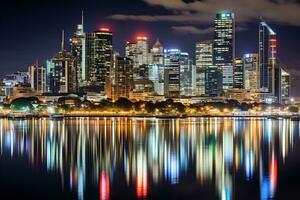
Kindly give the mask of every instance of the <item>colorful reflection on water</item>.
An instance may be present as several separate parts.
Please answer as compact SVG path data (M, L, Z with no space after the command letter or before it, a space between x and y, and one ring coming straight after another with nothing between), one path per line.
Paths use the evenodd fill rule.
M295 146L300 146L299 123L288 120L217 118L195 118L162 120L164 119L130 118L75 118L58 121L46 119L12 121L7 119L0 120L0 143L1 163L16 159L26 160L32 168L45 168L48 175L57 174L61 177L61 184L57 185L49 183L52 187L61 187L62 191L67 190L71 193L76 193L76 199L90 199L86 196L92 196L102 200L123 198L152 199L182 198L187 194L194 198L239 199L241 193L237 189L240 183L253 183L257 189L252 189L255 198L266 199L276 198L278 186L279 166L284 167L286 159L294 152ZM19 166L14 166L17 170Z

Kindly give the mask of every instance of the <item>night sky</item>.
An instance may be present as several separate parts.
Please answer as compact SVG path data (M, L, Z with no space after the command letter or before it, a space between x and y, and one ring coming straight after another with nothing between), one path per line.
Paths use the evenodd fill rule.
M0 13L1 36L0 59L0 76L19 70L27 70L27 66L38 61L44 65L46 59L51 58L59 49L62 28L66 31L66 39L71 37L81 19L81 10L84 10L85 22L85 32L93 31L103 27L111 28L114 35L114 49L122 54L124 53L124 45L127 40L132 40L141 34L147 36L150 41L150 47L158 37L165 48L178 48L189 53L193 59L195 42L208 39L212 39L213 21L215 13L222 10L232 10L235 14L237 23L236 42L236 55L240 56L245 53L257 52L258 40L258 26L259 16L263 17L279 36L279 59L293 75L292 96L300 96L297 86L300 82L300 3L296 0L208 0L204 1L162 0L46 0L6 0L1 2Z

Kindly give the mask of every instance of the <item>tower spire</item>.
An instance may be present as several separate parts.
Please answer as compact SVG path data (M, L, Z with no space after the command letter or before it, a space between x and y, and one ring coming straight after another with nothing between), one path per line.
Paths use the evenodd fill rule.
M81 16L81 23L83 27L84 24L84 11L82 9Z
M62 30L62 34L61 43L61 51L65 50L64 49L64 38L65 40L64 35L64 30Z

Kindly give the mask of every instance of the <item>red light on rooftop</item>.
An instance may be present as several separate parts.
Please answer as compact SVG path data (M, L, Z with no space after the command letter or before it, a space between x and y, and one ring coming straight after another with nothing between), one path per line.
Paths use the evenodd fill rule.
M147 40L148 38L144 36L139 36L138 35L137 40Z
M100 31L106 32L110 32L110 29L108 28L100 28Z

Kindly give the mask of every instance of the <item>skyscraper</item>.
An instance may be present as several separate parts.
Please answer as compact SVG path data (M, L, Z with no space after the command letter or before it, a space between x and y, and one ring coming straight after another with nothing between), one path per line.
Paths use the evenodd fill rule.
M194 66L192 60L189 59L189 54L185 52L181 52L180 55L180 95L183 96L191 96L193 93L193 70Z
M281 67L278 62L277 53L277 36L276 34L265 21L261 21L259 25L259 62L260 68L260 91L267 93L271 96L276 98L278 103L281 103L282 98L281 89Z
M29 79L31 87L31 88L39 93L47 92L46 91L46 70L44 67L37 64L35 64L30 66L29 67L28 71L29 75Z
M277 101L277 103L282 103L282 70L280 65L278 64L275 65L274 74L274 96L276 97Z
M133 63L134 75L134 80L148 79L148 53L149 49L148 45L148 41L147 37L142 36L138 36L136 42L128 42L126 43L125 52L126 57L130 58L131 59Z
M207 41L199 42L196 43L196 53L195 51L196 59L196 71L195 78L196 83L195 94L198 95L204 95L205 93L205 73L208 68L212 66L213 66L213 41L211 40Z
M165 65L164 78L164 93L167 98L176 98L180 97L180 65L181 51L177 49L165 49L164 52L164 61Z
M241 58L235 58L234 65L234 88L237 89L243 89L244 87L244 70L243 59Z
M162 95L164 94L164 49L158 39L150 51L149 58L149 71L148 76L149 74L149 80L151 80L154 84L154 90L157 94Z
M205 72L205 91L206 95L211 96L220 96L222 93L222 71L221 67L213 66L211 66L207 68Z
M277 38L276 34L265 21L261 21L259 25L259 58L260 80L260 89L264 92L270 93L270 94L274 95L274 90L275 84L274 80L275 72L275 68L277 60Z
M105 95L105 90L106 80L108 76L109 70L112 65L113 59L112 33L109 29L103 28L99 30L91 33L86 33L86 62L88 71L87 76L91 86L96 86L99 88L98 91L101 94Z
M122 97L123 98L129 98L130 93L133 89L134 85L133 80L133 64L131 59L124 57L115 56L115 60L113 65L111 69L110 78L108 82L109 82L110 88L108 88L112 91L106 93L110 94L109 95L109 99L110 97L113 101L117 100Z
M70 40L71 51L72 55L76 57L77 63L78 84L79 86L83 86L87 84L87 78L86 59L86 36L84 30L84 23L83 14L82 12L82 17L81 24L79 24L77 25L77 29L73 36Z
M223 89L229 89L233 88L233 63L235 56L235 25L234 14L230 12L221 12L217 13L214 24L215 29L214 34L214 39L213 50L214 54L213 59L213 63L216 67L220 67L222 70L222 81Z
M290 97L290 88L291 82L290 75L287 71L282 68L281 73L281 83L282 97L285 98Z
M258 54L246 54L243 56L244 74L244 88L247 90L258 91L258 90L260 87L260 79L259 61Z
M64 49L64 31L62 35L62 39L61 50L56 54L55 54L53 58L47 62L47 86L48 92L57 93L77 93L78 91L77 69L76 58L70 53L65 50Z

